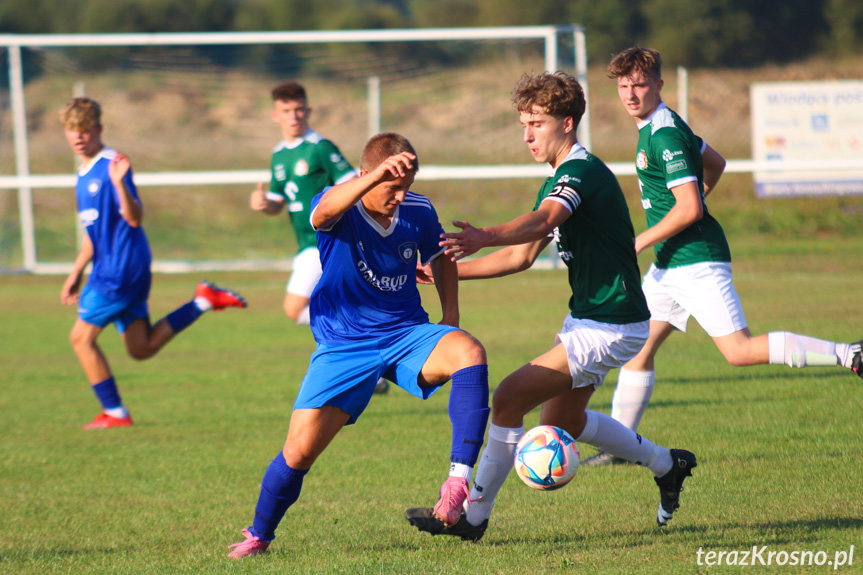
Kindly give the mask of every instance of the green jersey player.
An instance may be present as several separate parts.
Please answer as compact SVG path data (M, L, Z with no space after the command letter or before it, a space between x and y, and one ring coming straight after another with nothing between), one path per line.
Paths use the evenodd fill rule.
M715 187L725 167L725 160L693 132L681 118L662 102L661 56L656 50L632 47L615 56L609 65L608 76L617 80L619 97L624 107L637 123L639 131L636 164L641 199L649 228L635 239L637 253L653 246L656 259L644 278L643 287L651 313L650 334L642 351L621 369L612 405L612 416L631 429L636 430L649 401L655 381L654 358L659 348L675 329L685 332L691 314L711 337L722 354L732 365L785 364L794 367L841 365L862 375L860 344L841 344L786 332L775 332L755 337L750 333L731 276L731 257L724 233L718 222L709 214L705 198ZM585 460L588 466L622 462L606 452Z
M284 140L273 151L271 166L271 180L269 192L265 192L262 184L251 194L251 208L273 216L286 208L296 235L298 251L292 263L292 275L287 285L284 307L287 317L300 324L309 324L309 303L312 292L322 274L315 232L310 223L310 205L312 198L325 188L355 178L356 172L334 144L309 128L309 120L312 110L308 105L305 88L296 82L286 82L276 86L272 91L273 102L272 119L280 126Z
M506 377L495 390L487 445L479 464L466 511L455 524L447 524L429 508L408 509L406 518L422 531L476 540L484 535L497 493L512 468L516 444L524 432L523 417L541 404L541 424L564 428L579 442L585 442L651 469L661 490L657 521L666 525L677 507L681 485L696 465L696 456L685 450L669 450L639 436L610 417L586 408L592 395L610 370L622 366L638 353L647 337L649 313L640 286L634 243L634 233L625 199L615 177L603 162L579 145L575 132L585 109L584 91L574 77L561 72L524 76L513 92L513 103L519 112L525 141L536 162L546 162L556 171L541 188L533 211L498 226L477 229L466 222L453 222L462 232L443 234L446 253L458 261L486 246L509 246L480 258L459 263L459 279L494 278L528 269L553 238L566 265L571 292L569 311L553 348Z

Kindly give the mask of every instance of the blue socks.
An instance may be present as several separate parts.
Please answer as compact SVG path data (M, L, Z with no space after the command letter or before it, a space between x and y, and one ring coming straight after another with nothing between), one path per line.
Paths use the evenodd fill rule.
M104 410L112 409L122 407L122 402L113 376L105 380L92 386L94 392L101 404Z
M175 334L179 333L190 325L200 317L203 312L198 308L193 300L180 307L166 316L167 321Z
M263 477L260 495L256 506L254 522L249 531L254 535L265 541L272 541L275 537L275 530L289 507L298 499L304 478L308 471L293 469L287 465L282 452L278 453L269 466Z
M452 375L452 388L450 394L448 411L452 426L452 445L451 462L465 464L472 467L476 463L483 440L490 410L488 406L489 395L488 382L488 365L476 365L459 370Z

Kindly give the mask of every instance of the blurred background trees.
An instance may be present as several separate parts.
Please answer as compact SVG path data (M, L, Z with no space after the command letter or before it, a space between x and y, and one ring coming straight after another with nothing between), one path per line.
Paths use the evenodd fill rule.
M576 0L565 3L549 0L307 0L75 0L0 0L0 33L22 34L216 31L303 30L532 25L576 23L587 29L589 58L594 62L606 62L610 55L634 43L655 47L665 54L674 55L674 64L707 67L743 67L800 60L818 54L836 57L851 57L863 47L863 3L859 0L704 0L695 3L688 0Z

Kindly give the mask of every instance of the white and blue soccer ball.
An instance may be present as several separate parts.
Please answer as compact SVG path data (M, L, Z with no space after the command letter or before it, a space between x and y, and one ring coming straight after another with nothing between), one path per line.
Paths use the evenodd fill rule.
M573 479L579 467L579 451L575 441L569 433L562 429L554 426L542 425L531 429L523 435L516 447L514 464L517 475L529 487L540 490L553 490L561 488Z

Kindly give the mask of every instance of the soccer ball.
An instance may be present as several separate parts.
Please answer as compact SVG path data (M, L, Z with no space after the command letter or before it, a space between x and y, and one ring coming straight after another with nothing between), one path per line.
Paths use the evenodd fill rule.
M571 435L562 429L554 426L541 425L533 428L523 435L516 447L514 464L516 472L520 479L530 487L539 490L552 490L561 488L574 478L579 467L579 453L577 445Z

